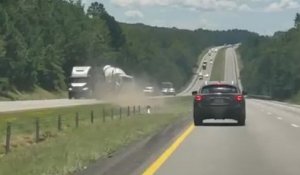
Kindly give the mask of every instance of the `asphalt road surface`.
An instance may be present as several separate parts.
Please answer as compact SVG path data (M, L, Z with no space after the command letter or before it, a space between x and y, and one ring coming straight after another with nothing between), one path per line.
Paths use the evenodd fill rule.
M211 75L213 64L210 63L211 58L213 61L214 62L217 52L212 52L210 56L209 55L207 52L201 60L201 61L197 70L193 76L191 82L187 87L187 88L178 94L176 95L181 96L190 96L193 90L194 91L198 91L200 86L201 87L204 83L205 81L209 81ZM208 61L206 70L204 70L202 69L202 65L204 61L204 60ZM199 73L202 72L204 77L203 78L201 81L199 78ZM217 49L223 48L221 47L214 47ZM208 77L205 77L206 74L208 74Z
M193 127L191 132L165 162L159 165L157 171L153 174L162 175L256 175L300 175L300 107L296 105L292 105L277 102L251 99L246 99L246 107L247 115L246 126L236 126L235 121L227 120L223 121L207 120L205 126ZM226 57L225 80L239 80L236 62L236 57L234 48L228 48L226 51ZM193 87L189 89L196 89L199 87ZM198 86L198 82L194 85Z

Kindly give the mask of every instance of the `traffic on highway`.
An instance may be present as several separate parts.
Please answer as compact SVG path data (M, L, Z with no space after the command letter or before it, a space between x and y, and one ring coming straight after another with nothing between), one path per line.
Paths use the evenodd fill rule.
M300 111L298 106L270 101L258 100L247 98L247 94L241 85L236 57L236 46L225 48L225 68L224 81L210 81L210 77L204 75L211 75L214 64L207 64L205 60L211 60L215 63L215 58L218 52L207 52L199 63L199 67L194 74L188 86L183 90L175 95L180 96L188 96L192 95L193 101L193 112L192 116L193 124L187 126L173 138L174 142L169 142L163 143L160 149L153 150L152 154L157 156L145 157L143 162L130 172L133 174L159 174L163 175L170 174L187 174L191 175L205 174L209 175L220 174L246 174L298 174L299 170L300 154L298 150L300 142L292 138L298 134L297 130L300 126L298 115ZM86 104L95 104L100 102L96 100L55 100L16 102L0 102L2 112L8 111L25 110L40 108L44 108L57 107ZM169 95L176 94L171 82L163 82L161 91L151 86L147 86L143 91L146 96ZM219 51L224 47L217 47ZM206 65L205 69L200 65ZM171 148L175 143L175 148ZM182 140L178 143L178 139Z
M238 73L239 69L236 63L236 47L230 47L226 49L224 82L209 82L208 80L196 79L186 91L192 93L194 97L194 123L183 130L176 140L171 143L158 158L152 160L152 164L148 164L142 174L146 175L151 174L163 175L170 174L179 175L183 174L196 175L202 174L209 175L221 174L230 175L248 175L259 174L263 175L274 174L284 174L297 175L300 171L298 164L300 162L299 141L292 138L297 138L300 121L298 117L300 110L299 106L294 106L284 103L269 101L251 99L246 97L246 93L241 86Z
M1 0L0 6L0 175L300 175L300 4L300 0L252 0L248 1L236 0L104 0Z

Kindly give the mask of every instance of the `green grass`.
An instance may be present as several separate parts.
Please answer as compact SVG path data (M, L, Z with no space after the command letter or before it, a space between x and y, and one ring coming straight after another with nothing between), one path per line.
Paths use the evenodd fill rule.
M6 92L1 94L0 99L1 100L34 100L47 99L51 99L66 98L67 96L67 92L65 91L59 91L51 92L43 89L37 86L33 90L29 92L11 91Z
M224 49L220 49L217 54L214 62L212 71L210 81L222 81L224 80L225 66L225 55L226 49L222 48Z
M89 125L90 121L90 115L91 111L94 111L94 116L96 120L102 120L103 112L103 108L107 108L107 115L109 115L111 106L102 104L98 104L94 105L87 105L72 107L68 107L48 109L35 110L15 112L4 113L0 113L0 137L3 138L5 137L5 129L7 125L7 122L11 122L12 130L12 149L18 149L32 144L35 139L34 135L35 131L35 122L37 118L39 119L41 131L41 135L42 139L47 139L47 137L51 137L55 136L59 134L58 129L58 116L61 115L62 119L62 125L64 131L71 129L75 127L75 116L77 111L79 115L79 124L84 126ZM0 149L0 154L4 152L3 144Z
M13 148L12 152L0 158L0 174L11 175L38 175L69 174L77 170L82 169L90 163L98 159L107 157L122 147L128 144L157 132L166 126L183 116L187 116L191 109L191 97L177 97L165 100L165 105L152 109L153 114L149 115L145 114L141 114L129 117L124 116L120 121L118 114L112 121L108 116L106 122L102 122L102 111L103 105L91 105L85 106L31 111L20 113L13 113L1 114L0 118L0 122L2 126L1 131L7 121L13 121L13 140L18 135L25 133L33 135L33 129L27 129L32 128L35 117L40 116L42 121L48 122L48 126L44 124L40 127L49 130L54 134L44 141L37 144L32 144L25 146L20 146L17 148ZM57 121L56 118L58 114L63 114L64 118L64 128L62 132L58 132L56 125ZM74 128L75 124L74 119L75 111L79 111L81 119L79 128ZM95 109L95 119L94 124L90 124L90 109ZM108 108L108 104L104 107ZM21 123L18 125L15 123Z
M185 113L190 112L192 111L192 107L193 103L192 97L176 97L172 98L166 99L165 103L167 104L163 110L161 112L173 113L177 114L181 114Z
M197 62L195 64L199 65L203 58L206 53L207 55L207 53L211 47L204 49L198 57ZM191 82L193 80L192 77L187 81L189 82L186 82L184 86L183 86L178 90L179 92L187 88L187 87Z
M296 95L289 99L287 102L291 103L298 104L300 105L300 90Z

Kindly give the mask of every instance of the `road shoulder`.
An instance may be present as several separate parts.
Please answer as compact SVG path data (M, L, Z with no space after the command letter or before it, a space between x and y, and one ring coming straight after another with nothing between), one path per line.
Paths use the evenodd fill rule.
M141 174L166 148L187 126L191 123L191 119L188 117L182 117L182 118L173 123L169 125L165 128L159 131L155 134L144 139L131 144L118 151L107 158L98 160L85 169L84 171L76 173L76 175L104 175L135 174Z

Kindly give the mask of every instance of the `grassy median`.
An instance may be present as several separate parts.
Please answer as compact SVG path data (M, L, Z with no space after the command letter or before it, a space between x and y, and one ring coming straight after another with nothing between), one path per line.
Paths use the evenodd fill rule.
M224 80L225 66L225 54L226 50L227 49L223 48L219 50L217 54L213 65L210 81L222 81Z
M202 60L207 53L208 53L209 49L210 49L212 48L208 48L204 49L198 57L198 59L196 65L199 66ZM189 86L193 79L193 76L191 76L191 77L185 84L185 85L180 88L179 91L181 91L187 88L188 84ZM193 74L195 73L194 71L196 70L193 70Z
M100 116L102 118L103 109L106 109L107 116L109 115L109 111L112 106L105 104L99 104L97 105L87 105L72 107L54 108L48 109L34 110L15 112L0 113L0 136L3 141L0 150L0 154L4 154L4 143L6 132L7 123L11 123L11 149L14 150L24 147L30 146L34 143L36 139L35 135L36 129L36 125L37 119L39 123L40 136L41 142L49 138L55 137L61 134L58 129L58 117L61 116L61 127L62 131L66 131L71 129L75 127L75 117L78 112L78 122L80 126L88 126L90 123L90 115L93 110L95 121L100 120Z
M132 114L128 117L124 114L120 120L119 115L115 115L113 119L108 116L105 122L102 119L102 109L100 114L95 112L95 119L92 125L90 121L90 109L97 111L104 107L107 108L113 107L108 105L89 105L85 106L53 109L46 110L30 111L22 113L13 113L1 114L0 119L1 126L5 126L5 122L9 120L14 124L16 122L23 123L23 128L18 125L13 125L13 135L21 135L24 133L34 135L32 131L25 128L32 126L36 116L40 116L41 120L47 118L48 122L55 123L57 114L64 114L65 118L63 131L58 132L55 124L48 126L48 129L40 129L43 131L53 129L53 136L46 139L38 144L30 143L26 146L20 146L14 149L8 155L3 155L0 159L0 174L13 175L38 175L69 174L73 172L84 168L90 163L100 158L104 158L109 156L120 148L132 142L150 135L160 130L181 117L187 116L191 109L191 101L190 97L183 98L178 97L164 100L164 105L156 107L152 109L153 114L149 115L144 113L134 115ZM80 111L81 121L78 128L74 127L74 113ZM71 119L67 118L68 114ZM28 125L24 124L28 121Z
M288 100L285 102L292 103L300 105L300 90L299 92Z
M18 90L2 92L0 94L0 99L4 101L15 100L32 100L49 99L54 99L67 98L67 91L61 91L63 90L51 92L44 89L40 87L36 86L35 86L32 91L26 92L16 91Z

